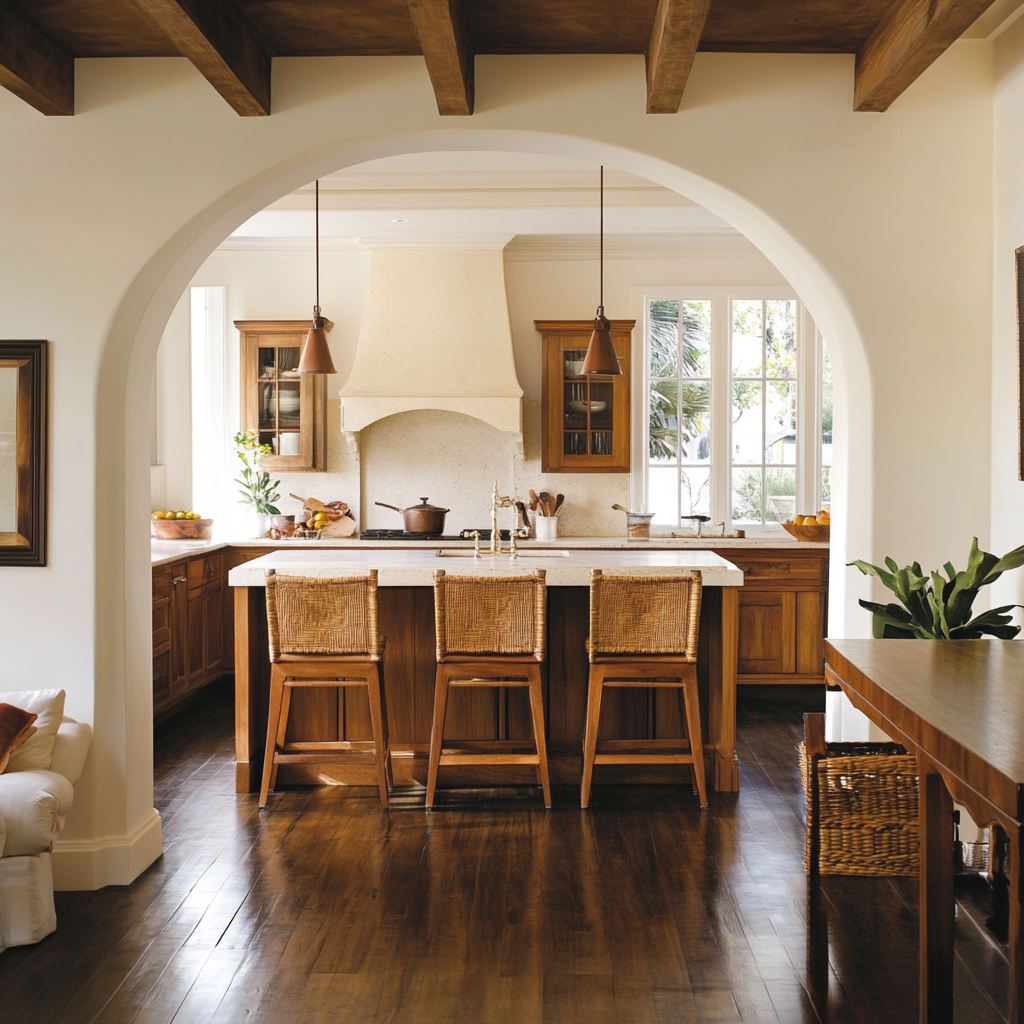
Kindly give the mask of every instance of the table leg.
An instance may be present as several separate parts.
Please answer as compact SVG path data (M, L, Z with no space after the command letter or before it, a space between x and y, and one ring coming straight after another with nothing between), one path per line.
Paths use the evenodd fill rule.
M717 672L710 673L711 685L709 695L709 741L714 745L714 789L719 792L738 792L740 785L739 762L735 752L737 667L738 651L738 588L724 586L720 589L721 611L721 662Z
M235 587L234 591L235 613L234 619L235 639L235 702L236 792L254 792L258 787L260 775L256 762L260 755L255 729L255 702L253 697L258 680L257 650L259 633L256 617L258 611L255 588Z
M953 1024L953 984L954 876L952 826L952 798L943 779L932 762L919 752L918 761L919 783L920 882L920 1024Z
M1022 841L1023 832L1019 826L1008 833L1010 843L1009 862L1010 893L1009 922L1009 957L1010 979L1009 1018L1010 1024L1024 1024L1024 952L1021 933L1022 921L1022 895L1021 891L1022 871L1021 857L1024 852Z

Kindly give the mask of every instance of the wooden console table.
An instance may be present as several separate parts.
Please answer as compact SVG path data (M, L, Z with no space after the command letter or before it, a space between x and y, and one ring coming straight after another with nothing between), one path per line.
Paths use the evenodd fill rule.
M998 640L938 641L875 640L836 640L825 642L826 682L838 684L856 707L893 738L917 754L920 779L921 872L920 877L920 1021L924 1024L951 1024L953 1017L953 976L954 876L952 832L952 797L967 807L977 822L1002 831L1009 840L1010 923L1010 1024L1024 1024L1021 894L1022 827L1024 819L1024 642Z

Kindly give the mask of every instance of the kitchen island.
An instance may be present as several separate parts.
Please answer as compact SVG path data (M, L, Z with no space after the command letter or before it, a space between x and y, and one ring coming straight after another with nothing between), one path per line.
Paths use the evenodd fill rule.
M236 790L249 793L259 786L265 739L269 669L264 583L267 570L300 575L339 575L378 569L380 627L387 640L384 669L396 785L425 782L432 712L435 666L432 573L440 567L453 574L514 575L544 567L548 585L548 659L545 665L546 722L552 783L579 785L586 709L588 663L586 649L591 569L663 574L700 570L704 582L698 667L707 776L717 791L738 791L739 769L735 751L735 710L739 592L744 573L722 556L703 549L652 550L648 548L582 549L554 543L523 548L514 562L506 555L473 558L471 547L453 545L447 548L307 548L275 551L230 569L228 581L234 592L236 709ZM448 736L464 739L527 739L531 734L526 697L516 691L466 691L450 704ZM685 732L675 696L644 690L621 690L607 696L601 734L623 740L680 737ZM370 739L366 699L324 690L295 694L290 724L303 739ZM325 765L283 765L281 781L374 785L373 767ZM595 782L681 782L679 767L608 765L595 775ZM445 784L489 784L487 768L449 768ZM536 780L528 767L521 775L523 784ZM504 769L501 782L518 781Z

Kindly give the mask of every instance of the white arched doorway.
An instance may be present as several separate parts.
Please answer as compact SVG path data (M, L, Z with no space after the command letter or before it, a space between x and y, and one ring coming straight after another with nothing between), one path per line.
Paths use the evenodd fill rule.
M480 151L538 153L615 166L685 195L732 224L766 255L801 296L830 347L836 366L836 410L845 427L835 449L833 554L830 622L832 635L846 634L847 608L843 568L848 550L871 551L870 515L851 515L849 495L857 495L857 509L870 510L872 486L872 417L870 376L861 336L844 295L819 260L774 219L739 194L683 168L644 153L586 139L537 132L462 130L394 136L311 152L243 182L184 227L145 264L124 296L109 332L98 385L97 446L103 454L97 469L97 562L106 569L97 575L97 632L101 639L96 668L96 720L123 733L125 743L124 794L129 831L150 836L132 847L125 873L132 879L160 852L159 820L152 809L151 650L149 538L146 526L149 499L148 436L137 426L147 422L151 382L158 344L175 304L202 263L233 229L280 197L329 172L382 157L429 151Z

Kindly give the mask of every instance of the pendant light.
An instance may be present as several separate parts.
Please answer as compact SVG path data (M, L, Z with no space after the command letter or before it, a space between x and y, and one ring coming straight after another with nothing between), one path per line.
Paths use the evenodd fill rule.
M319 302L319 180L315 183L316 206L315 222L316 242L316 303L313 309L313 321L302 348L297 370L301 374L333 374L337 372L332 360L325 329L325 320L321 315L321 308Z
M600 303L597 309L594 324L594 329L586 353L582 373L588 375L621 375L622 371L617 358L611 335L611 325L604 312L603 295L603 201L604 179L602 164L600 171Z

